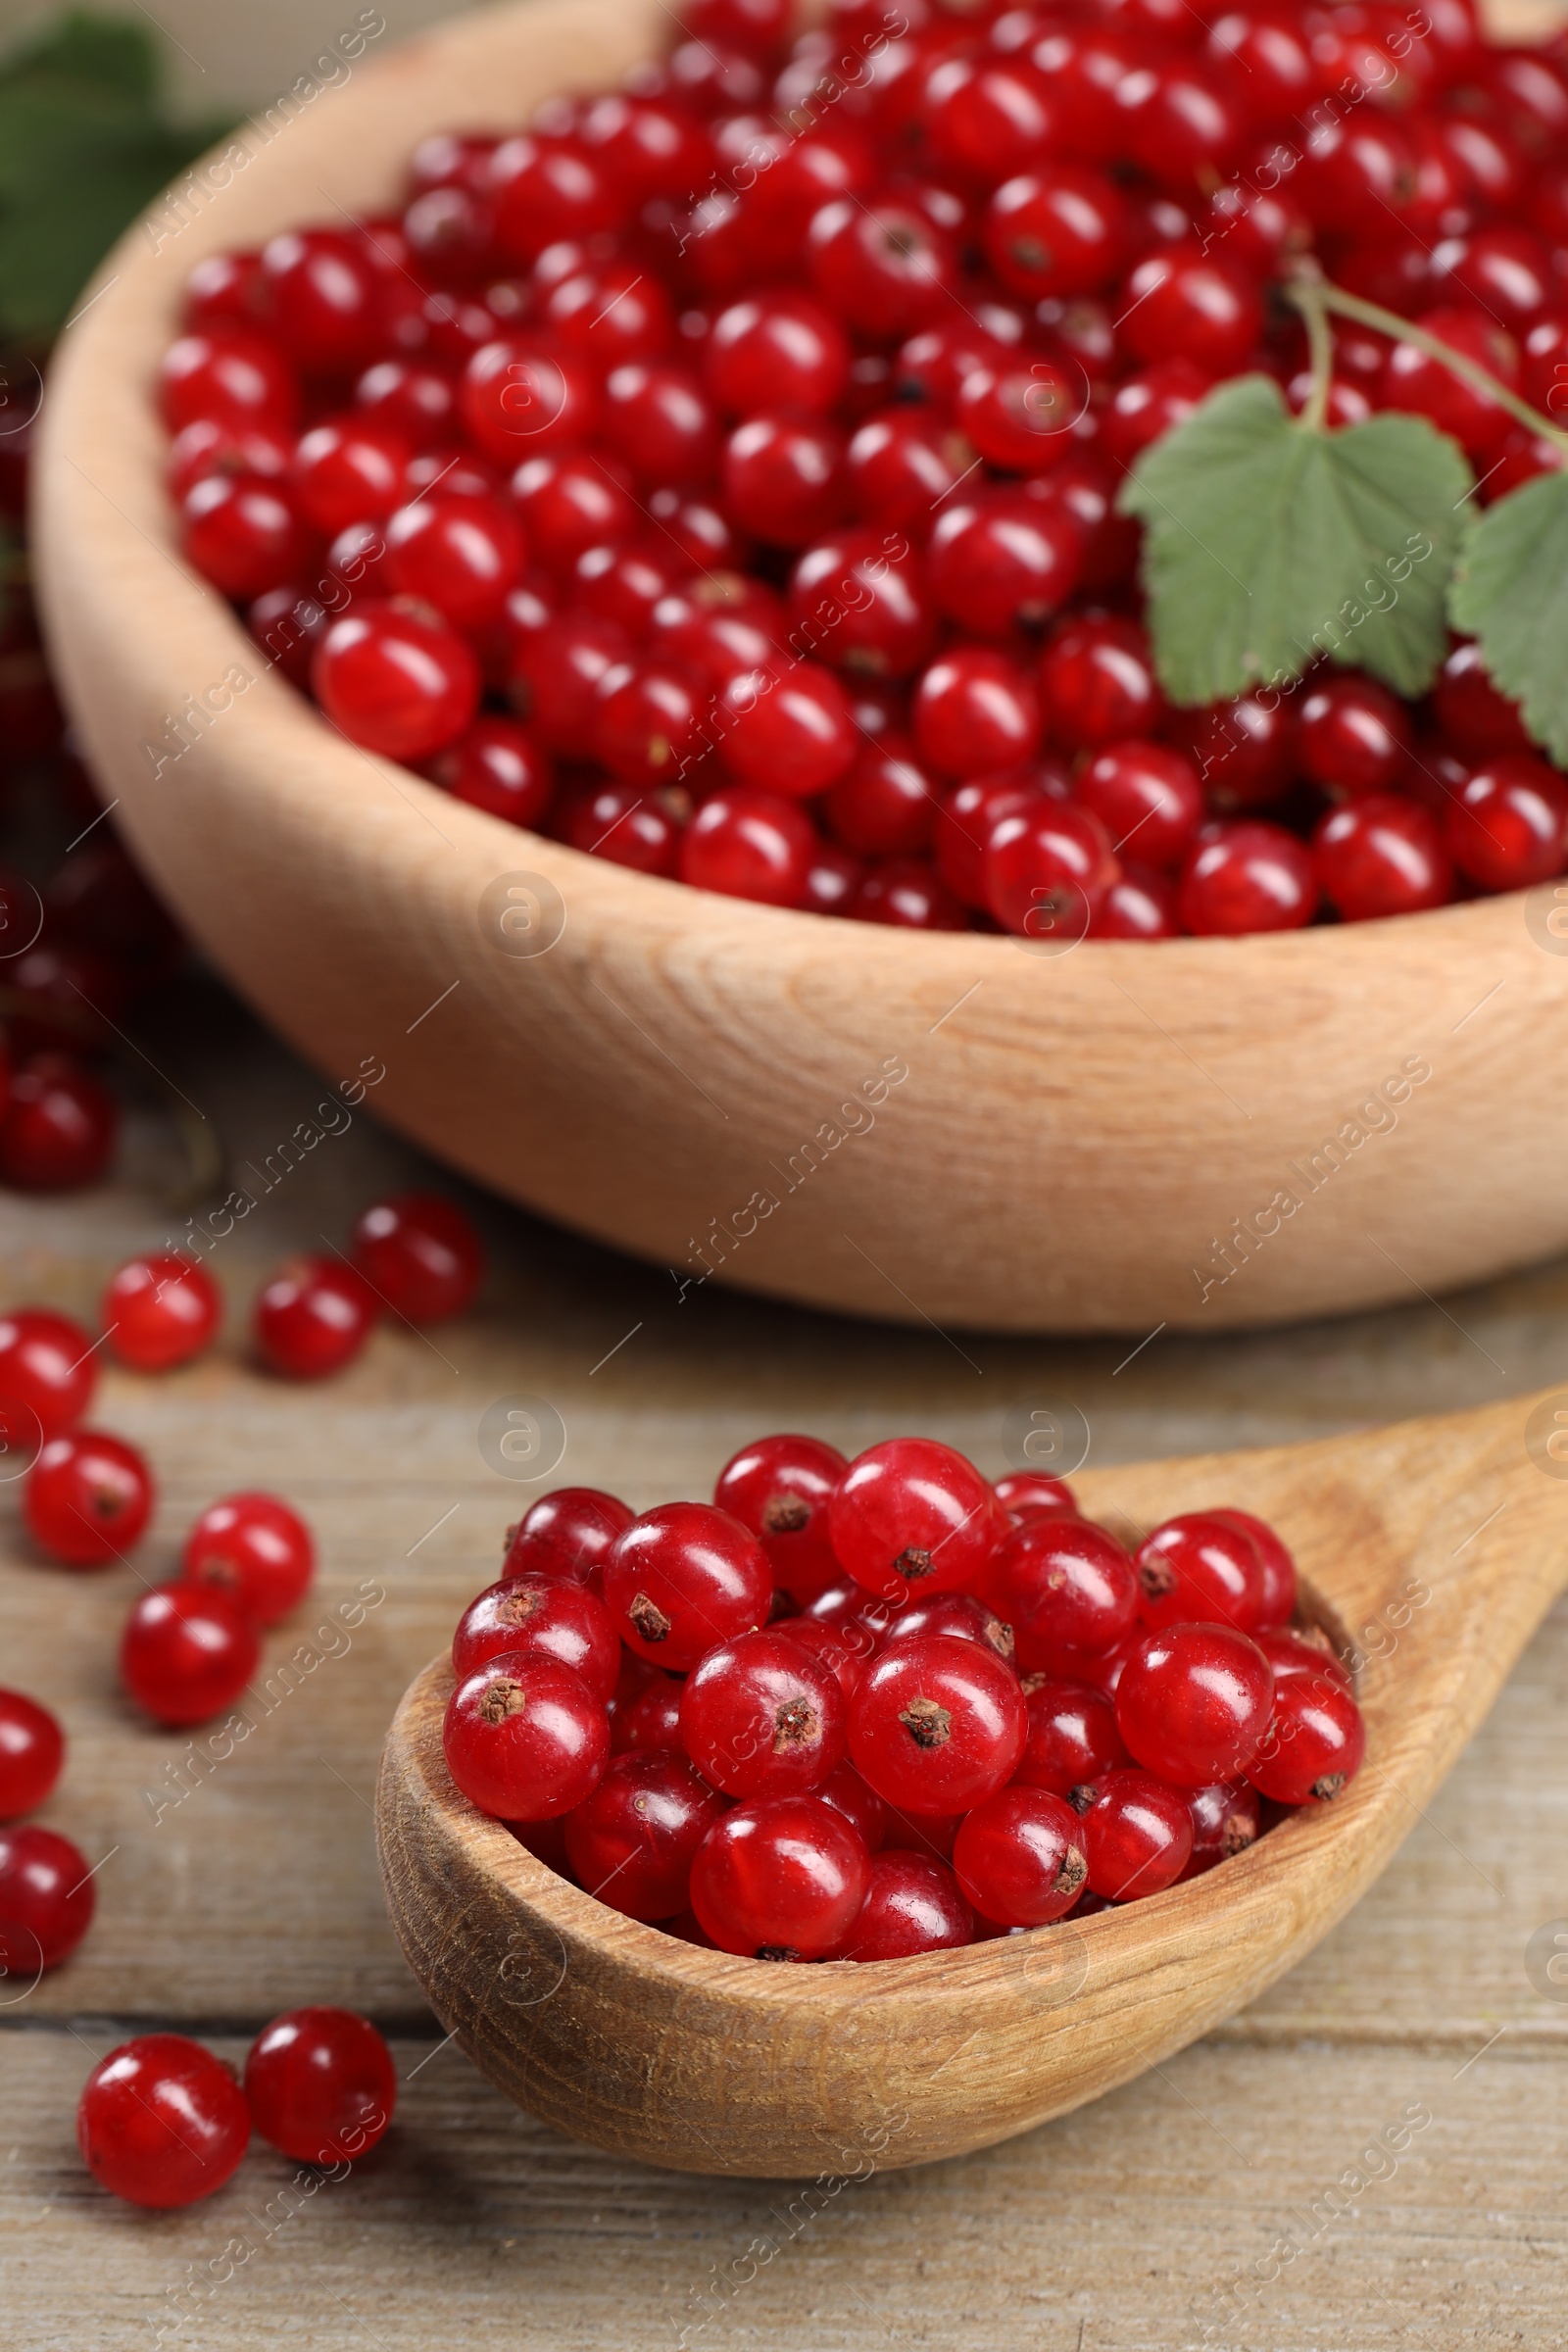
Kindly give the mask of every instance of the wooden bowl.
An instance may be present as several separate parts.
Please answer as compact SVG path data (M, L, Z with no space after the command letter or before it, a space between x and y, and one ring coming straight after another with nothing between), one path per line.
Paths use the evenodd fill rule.
M1087 945L1052 957L997 936L923 937L758 907L633 874L502 824L346 743L274 675L222 602L178 561L151 386L195 261L299 221L388 205L415 140L434 126L515 124L545 93L611 82L668 27L654 0L550 0L488 10L353 69L347 83L274 111L121 242L58 355L44 403L35 523L39 583L51 648L85 747L136 855L215 963L329 1080L384 1062L375 1109L438 1154L530 1207L691 1276L880 1317L1029 1330L1213 1328L1349 1308L1477 1279L1568 1243L1568 940L1551 929L1552 888L1397 920L1250 940Z
M1102 1470L1074 1482L1087 1511L1146 1528L1172 1512L1232 1504L1264 1514L1290 1542L1306 1580L1306 1616L1326 1625L1359 1669L1368 1752L1360 1774L1334 1803L1296 1816L1210 1874L1121 1908L956 1951L868 1965L779 1966L695 1947L617 1915L560 1878L462 1796L444 1766L440 1726L453 1682L448 1658L435 1659L406 1694L385 1745L378 1796L378 1841L390 1912L405 1952L432 2006L481 2072L517 2103L570 2134L649 2162L699 2172L852 2176L966 2152L1047 2121L1156 2064L1257 1995L1343 1917L1409 1833L1568 1575L1567 1392L1307 1446Z

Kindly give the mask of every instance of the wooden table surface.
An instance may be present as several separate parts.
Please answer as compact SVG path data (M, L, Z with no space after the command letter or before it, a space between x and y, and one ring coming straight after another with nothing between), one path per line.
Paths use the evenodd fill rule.
M230 1295L230 1332L215 1357L160 1383L106 1369L95 1417L148 1447L162 1486L155 1525L131 1566L74 1576L37 1562L0 1487L0 1676L56 1703L73 1738L69 1774L45 1814L100 1863L98 1922L76 1958L30 1992L0 1989L0 2340L9 2352L120 2352L172 2342L206 2352L484 2345L829 2352L883 2343L1072 2352L1232 2344L1291 2351L1568 2341L1561 2178L1568 2151L1568 1997L1526 1962L1531 1936L1568 1911L1563 1735L1568 1696L1568 1608L1545 1624L1484 1731L1376 1890L1298 1971L1209 2040L1097 2105L990 2153L913 2173L835 2180L808 2209L784 2186L659 2175L573 2144L511 2109L445 2044L393 1946L378 1893L368 1807L379 1743L396 1698L492 1567L524 1489L486 1466L477 1424L498 1397L545 1397L565 1427L561 1478L615 1487L637 1505L705 1491L738 1442L770 1426L813 1429L851 1450L900 1429L942 1435L998 1474L1010 1410L1075 1402L1101 1460L1293 1439L1560 1381L1568 1359L1568 1266L1339 1324L1211 1342L1058 1344L861 1326L697 1291L482 1201L494 1271L480 1312L426 1339L394 1325L346 1378L321 1391L270 1383L245 1362L242 1310L263 1271L288 1248L338 1239L366 1198L419 1171L415 1155L372 1125L365 1109L282 1178L211 1260ZM107 2199L74 2147L74 2103L90 2065L128 2032L161 2023L205 2034L234 2057L270 2015L311 2000L360 2006L395 2036L404 2088L393 2133L350 2178L300 2191L285 2161L257 2148L225 2191L181 2215L150 2216ZM308 1511L322 1544L318 1603L268 1639L255 1734L223 1763L180 1775L186 1740L137 1720L115 1687L114 1642L131 1595L171 1570L183 1527L218 1492L275 1485ZM76 1202L0 1200L5 1300L44 1299L87 1316L114 1261L169 1236L172 1133L148 1085L114 1188ZM215 990L195 989L142 1042L241 1161L262 1168L323 1092ZM276 1670L334 1603L369 1587L365 1623L295 1682Z

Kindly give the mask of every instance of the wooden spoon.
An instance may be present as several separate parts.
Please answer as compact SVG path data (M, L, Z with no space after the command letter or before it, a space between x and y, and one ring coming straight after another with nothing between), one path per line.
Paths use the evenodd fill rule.
M1361 1895L1414 1825L1568 1576L1568 1388L1488 1408L1298 1446L1106 1468L1076 1481L1086 1512L1143 1530L1176 1511L1233 1504L1266 1516L1295 1549L1305 1587L1302 1616L1325 1627L1355 1669L1369 1736L1365 1766L1340 1800L1292 1819L1211 1874L1121 1909L952 1952L866 1966L778 1966L697 1948L610 1911L552 1872L459 1794L443 1763L440 1724L453 1682L448 1659L433 1660L406 1693L384 1748L377 1831L387 1900L405 1954L436 2012L486 2077L517 2103L572 2135L661 2165L701 2172L785 2177L905 2166L976 2149L1074 2108L1166 2057L1247 2003L1304 1954Z

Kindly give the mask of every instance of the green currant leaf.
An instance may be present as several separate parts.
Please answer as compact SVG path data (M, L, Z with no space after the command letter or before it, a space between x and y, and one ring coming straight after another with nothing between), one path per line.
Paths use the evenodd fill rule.
M1478 640L1487 671L1500 691L1520 705L1527 729L1559 765L1568 764L1568 473L1556 472L1531 480L1471 518L1465 533L1449 605L1454 627Z
M1181 706L1233 698L1254 683L1284 684L1299 675L1321 656L1374 674L1407 697L1429 685L1446 649L1445 600L1473 476L1458 446L1416 416L1385 414L1341 430L1325 431L1294 419L1272 378L1251 374L1223 384L1138 460L1117 503L1146 524L1144 575L1155 666L1170 698Z
M148 111L154 105L162 80L162 61L153 41L141 25L74 11L54 22L7 55L4 70L7 74L43 72L120 91Z

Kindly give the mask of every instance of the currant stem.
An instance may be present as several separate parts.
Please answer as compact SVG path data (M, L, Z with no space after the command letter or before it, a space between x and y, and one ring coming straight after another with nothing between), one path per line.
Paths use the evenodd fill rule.
M1475 391L1492 399L1532 432L1568 450L1568 432L1536 409L1476 361L1460 353L1435 335L1382 306L1314 277L1300 277L1284 289L1306 321L1314 374L1313 391L1303 419L1321 425L1324 416L1318 411L1319 334L1324 330L1328 312L1350 318L1420 350L1444 366Z
M1320 431L1327 425L1331 393L1334 347L1322 282L1303 278L1287 289L1304 318L1308 341L1312 385L1299 421L1305 429Z

